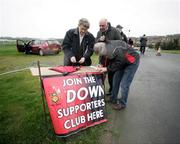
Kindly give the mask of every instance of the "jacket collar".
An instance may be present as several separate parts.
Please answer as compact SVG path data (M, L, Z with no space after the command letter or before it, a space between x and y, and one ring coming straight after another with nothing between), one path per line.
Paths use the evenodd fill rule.
M112 27L110 22L108 22L108 27L107 32L110 31L111 31Z

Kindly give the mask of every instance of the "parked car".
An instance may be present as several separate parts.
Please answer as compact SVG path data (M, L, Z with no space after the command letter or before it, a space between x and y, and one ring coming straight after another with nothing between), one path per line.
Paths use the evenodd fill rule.
M27 41L21 40L17 40L16 43L17 49L19 52L23 52L27 54L33 53L34 54L38 54L42 56L44 55L51 54L57 54L61 51L61 47L60 43L56 40L33 40Z

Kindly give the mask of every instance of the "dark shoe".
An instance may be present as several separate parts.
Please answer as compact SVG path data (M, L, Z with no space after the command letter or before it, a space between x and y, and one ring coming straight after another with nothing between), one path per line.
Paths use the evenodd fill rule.
M113 109L117 110L121 110L125 108L127 106L120 104L114 104L113 107Z

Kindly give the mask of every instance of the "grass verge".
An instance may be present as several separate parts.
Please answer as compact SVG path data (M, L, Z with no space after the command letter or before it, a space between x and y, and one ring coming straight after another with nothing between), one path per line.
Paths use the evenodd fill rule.
M180 54L180 50L162 50L163 54L164 53L176 54Z

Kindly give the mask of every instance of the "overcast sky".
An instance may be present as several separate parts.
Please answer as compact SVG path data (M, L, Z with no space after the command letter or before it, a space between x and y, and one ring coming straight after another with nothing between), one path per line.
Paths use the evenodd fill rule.
M127 36L134 36L138 37L144 34L149 35L162 35L175 34L180 33L180 0L0 0L0 36L24 37L47 38L64 38L65 33L68 29L77 27L79 19L84 17L88 19L91 25L89 31L96 37L97 32L99 28L98 23L101 18L106 18L110 21L113 26L119 24L123 26L123 30Z

